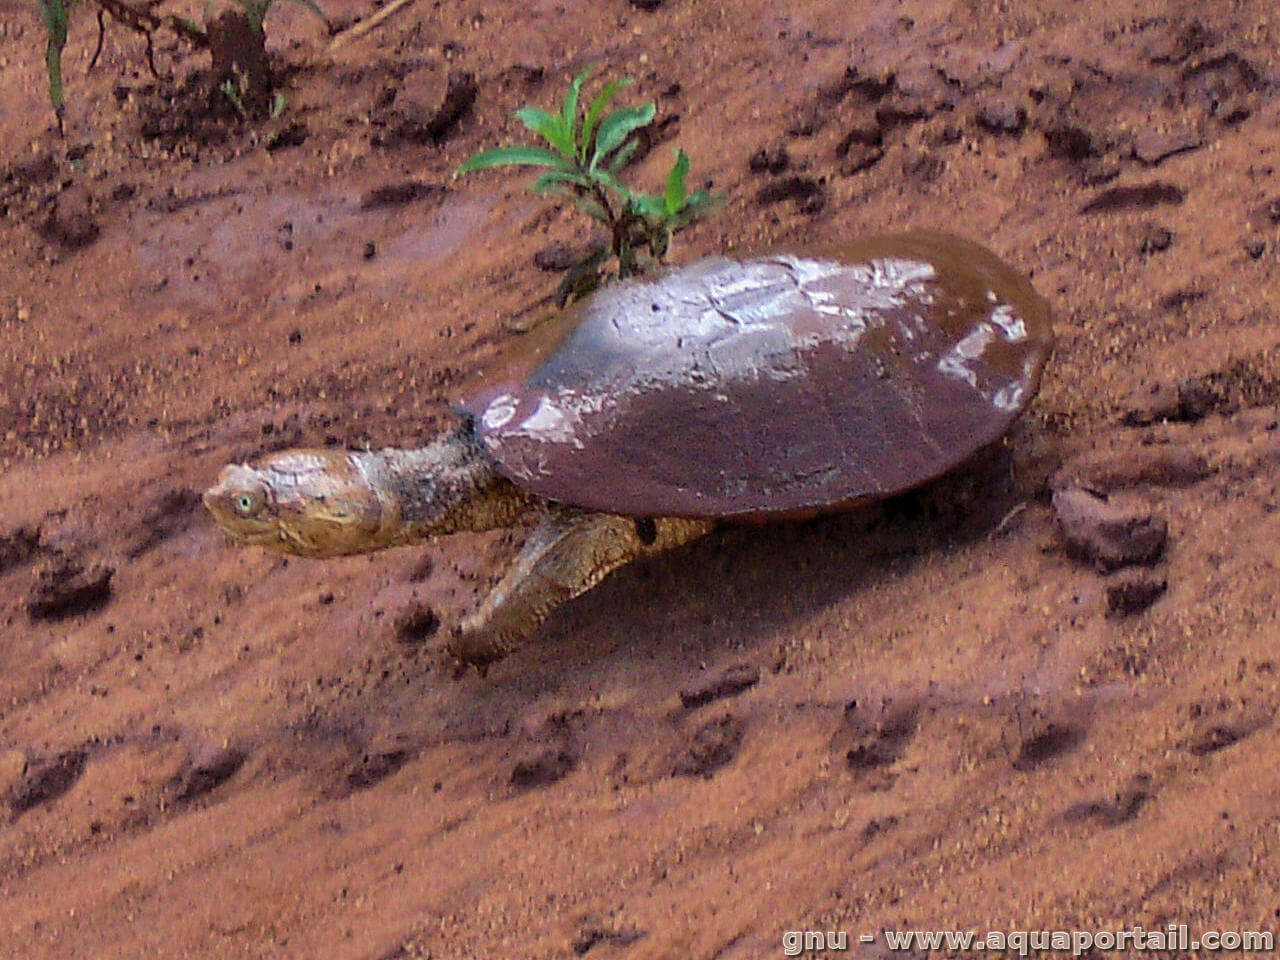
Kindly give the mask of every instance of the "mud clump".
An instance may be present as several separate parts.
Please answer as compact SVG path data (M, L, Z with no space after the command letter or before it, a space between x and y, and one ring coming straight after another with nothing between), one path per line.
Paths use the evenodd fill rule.
M1164 204L1181 204L1186 195L1184 190L1174 184L1163 182L1154 182L1143 185L1113 187L1103 191L1081 207L1081 213L1104 212L1148 208Z
M737 755L745 735L745 723L731 714L703 724L695 731L688 746L675 760L671 775L679 777L709 777L716 771L730 763Z
M1126 426L1144 426L1162 421L1181 422L1194 422L1200 420L1219 405L1219 400L1209 385L1199 378L1189 378L1175 383L1160 382L1142 388L1126 402L1121 419Z
M1170 157L1200 148L1204 142L1202 137L1193 129L1185 129L1168 131L1158 128L1149 128L1139 132L1136 136L1132 148L1133 156L1146 166L1156 166Z
M820 182L809 177L795 175L774 180L762 186L756 193L756 202L762 206L768 206L792 199L797 200L797 208L804 213L818 213L824 208L826 200L825 188Z
M28 761L25 771L18 783L8 792L7 801L14 814L20 814L52 801L68 792L82 774L87 760L87 752L81 748L65 752L53 757Z
M383 121L390 129L375 135L372 142L375 147L391 148L406 145L437 146L444 142L453 130L472 109L478 93L478 87L473 73L457 70L449 74L444 95L440 105L433 111L429 112L415 105L388 111Z
M1167 250L1173 243L1173 233L1165 227L1149 223L1144 226L1138 244L1138 250L1142 255L1147 256Z
M55 621L100 609L108 603L112 594L111 581L115 571L113 567L102 564L93 564L87 567L75 560L63 557L41 570L26 600L26 610L31 621Z
M517 761L512 768L509 781L512 786L519 790L523 790L550 785L562 779L576 767L577 761L576 755L565 747L545 747Z
M265 148L270 154L281 150L303 145L309 137L310 133L306 125L302 123L292 123L270 134L265 142Z
M992 134L1014 136L1020 134L1026 126L1027 116L1025 108L1011 99L997 98L983 103L978 110L975 119L980 128Z
M1184 445L1173 444L1152 446L1135 445L1129 438L1121 437L1121 442L1099 447L1061 469L1050 484L1056 492L1071 488L1082 488L1087 491L1116 491L1147 485L1168 488L1186 488L1199 483L1213 475L1214 469L1203 454Z
M753 687L759 682L760 676L759 668L750 664L742 663L729 666L703 682L686 688L680 691L679 695L682 706L686 709L695 709L720 699L735 696Z
M1154 514L1145 506L1128 498L1100 496L1080 487L1067 487L1053 493L1052 504L1064 542L1070 554L1094 565L1103 572L1134 564L1151 564L1163 554L1168 538L1167 522Z
M786 147L781 145L770 147L761 147L751 154L748 160L748 168L752 173L776 175L781 174L789 168L791 160Z
M10 202L24 197L35 188L52 182L58 176L59 166L52 154L45 152L29 161L15 163L8 167L0 170L0 217L7 216L11 210Z
M1209 116L1228 126L1238 124L1252 115L1257 92L1264 86L1263 78L1250 61L1234 52L1227 52L1191 65L1183 71L1180 86L1180 98L1185 105L1198 107Z
M1119 619L1140 613L1156 602L1167 591L1167 580L1146 571L1135 571L1119 575L1116 581L1108 584L1106 590L1107 615L1113 619Z
M602 254L605 250L605 243L593 240L582 244L571 244L558 241L554 241L536 252L531 260L539 270L558 273L572 269Z
M1103 152L1096 137L1084 127L1068 123L1059 123L1045 129L1043 133L1050 156L1061 159L1078 162L1101 156Z
M865 122L854 125L839 142L835 149L839 171L842 175L851 176L870 168L880 161L884 156L882 128L878 122Z
M40 532L36 527L20 526L0 534L0 574L32 561L38 553L40 545Z

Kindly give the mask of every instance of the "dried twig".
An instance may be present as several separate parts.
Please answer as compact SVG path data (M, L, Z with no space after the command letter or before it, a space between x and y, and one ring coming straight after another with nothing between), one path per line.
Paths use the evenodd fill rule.
M391 0L393 1L371 16L360 21L336 35L329 44L328 50L332 51L352 40L356 39L371 31L408 4L414 0Z

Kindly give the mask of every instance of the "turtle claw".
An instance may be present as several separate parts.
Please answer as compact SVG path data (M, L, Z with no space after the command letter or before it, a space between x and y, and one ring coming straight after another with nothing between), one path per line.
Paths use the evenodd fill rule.
M507 655L507 646L494 634L473 622L473 618L468 618L453 629L447 648L455 663L454 672L454 679L461 677L469 668L474 667L481 677L486 676L490 666Z

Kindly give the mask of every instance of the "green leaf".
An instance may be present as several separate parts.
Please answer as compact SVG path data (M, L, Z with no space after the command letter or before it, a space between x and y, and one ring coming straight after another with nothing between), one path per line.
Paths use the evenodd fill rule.
M265 17L274 0L236 0L244 12L251 29L260 34L264 33L264 26ZM213 3L212 0L206 5L206 12L212 7Z
M665 213L674 214L680 211L685 204L686 194L685 180L690 164L687 154L681 149L677 148L675 162L668 176L665 190L664 201Z
M231 104L243 121L249 122L250 118L233 80L228 78L220 85L219 89Z
M651 122L657 110L653 101L637 107L623 107L611 114L601 122L596 140L594 153L589 167L593 170L633 132Z
M548 192L555 187L564 184L573 184L588 189L590 188L590 182L581 174L573 170L553 169L541 175L535 180L530 189L534 192L541 193Z
M663 223L655 226L651 229L647 242L653 257L659 261L663 261L669 249L671 233L671 229L667 224Z
M633 191L609 172L602 169L590 170L590 175L593 180L622 197L626 202L630 202L633 196Z
M618 91L632 83L631 77L623 77L609 82L590 104L582 127L580 145L579 159L585 161L588 150L592 148L593 140L601 115Z
M61 117L64 101L62 78L61 56L67 40L69 17L68 9L62 0L37 0L39 11L47 33L46 64L49 81L50 99L56 113Z
M568 134L573 148L570 152L573 156L578 156L577 135L577 118L580 89L591 73L592 68L587 66L571 83L562 108L561 119L563 127Z
M711 194L707 189L700 189L688 197L683 206L673 217L673 229L680 229L707 211L721 202L724 198L724 194Z
M606 224L610 223L610 217L604 207L596 200L590 197L576 197L573 202L575 207L592 218Z
M540 108L526 107L516 111L516 117L531 131L543 137L565 158L572 158L575 154L572 133L566 127L561 117Z
M657 220L663 218L666 212L664 197L655 195L641 194L634 194L631 199L632 208L649 220Z
M570 170L573 166L560 155L541 148L523 145L495 148L477 153L464 162L455 173L454 177L479 170L511 165L518 166L540 166Z
M632 160L638 149L639 145L638 139L633 137L620 147L606 165L607 169L615 175Z

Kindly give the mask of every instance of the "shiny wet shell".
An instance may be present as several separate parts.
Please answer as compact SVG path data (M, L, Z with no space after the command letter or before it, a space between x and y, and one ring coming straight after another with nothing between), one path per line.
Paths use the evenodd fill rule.
M836 248L700 261L651 280L615 284L582 302L556 325L516 347L504 364L484 377L461 406L476 417L476 431L501 471L522 487L549 499L619 514L735 517L802 514L852 505L904 491L936 477L1003 435L1034 394L1052 342L1049 308L1024 277L978 244L945 235L918 233L874 238Z

